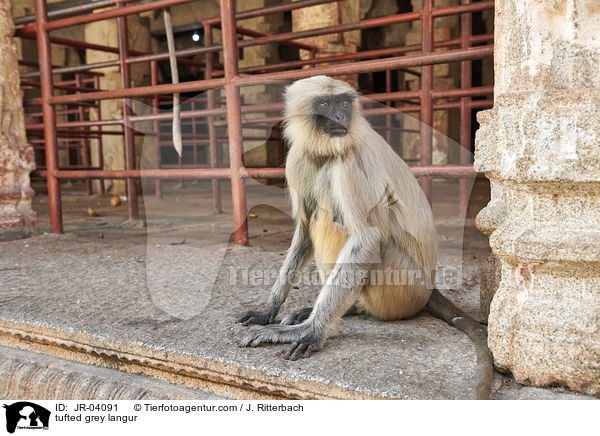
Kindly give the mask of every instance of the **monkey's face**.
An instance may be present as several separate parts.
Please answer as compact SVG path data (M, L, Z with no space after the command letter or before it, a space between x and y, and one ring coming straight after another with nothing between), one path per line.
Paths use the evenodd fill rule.
M331 137L342 137L346 135L350 126L352 118L353 102L355 97L349 93L344 93L335 95L325 95L317 97L313 100L312 109L316 126L319 130Z

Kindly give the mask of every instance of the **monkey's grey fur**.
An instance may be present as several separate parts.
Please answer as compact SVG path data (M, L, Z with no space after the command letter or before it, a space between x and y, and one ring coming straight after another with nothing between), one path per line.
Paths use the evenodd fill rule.
M296 225L292 242L264 311L249 311L238 320L244 324L263 324L248 333L240 342L240 346L256 346L264 342L293 344L285 357L294 360L321 349L325 341L334 331L343 315L359 300L367 312L381 319L400 319L414 316L429 303L429 311L465 331L477 342L479 364L477 398L489 397L492 377L491 355L487 347L485 329L453 306L433 287L437 249L437 235L430 206L408 166L370 125L361 113L358 93L345 83L323 75L296 81L286 89L284 135L290 146L285 169ZM281 306L287 296L291 281L314 254L324 283L313 309L301 309L290 314L279 324L273 324ZM410 272L401 283L374 283L372 271L387 270ZM324 116L332 119L323 121Z

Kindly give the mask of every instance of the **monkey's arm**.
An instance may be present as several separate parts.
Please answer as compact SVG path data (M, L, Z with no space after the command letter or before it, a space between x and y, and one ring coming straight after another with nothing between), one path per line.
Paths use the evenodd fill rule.
M235 321L244 325L257 324L264 325L273 323L278 313L280 308L287 296L292 282L305 264L309 261L312 256L313 250L312 242L308 230L307 225L299 221L296 226L291 245L287 253L282 267L279 272L277 279L271 291L266 308L262 311L248 311Z
M301 324L293 325L270 325L256 328L247 334L238 344L243 347L258 345L265 342L278 343L289 343L293 344L285 356L286 359L295 360L301 357L309 357L311 353L322 348L324 341L332 332L343 315L357 299L368 277L369 264L373 263L379 253L379 240L377 232L374 228L367 232L351 234L338 257L336 264L326 283L321 290L310 317Z

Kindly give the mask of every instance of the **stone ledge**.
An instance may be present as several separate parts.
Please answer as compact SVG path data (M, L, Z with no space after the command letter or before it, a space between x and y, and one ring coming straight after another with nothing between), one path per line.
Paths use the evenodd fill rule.
M202 400L225 399L216 395L111 369L94 367L31 352L0 346L0 399L45 400L59 399L72 400L118 400L167 399L176 400L191 399Z
M137 344L120 343L96 337L83 333L61 331L42 326L36 326L0 320L0 345L11 347L90 365L119 369L128 373L146 375L163 381L175 383L194 389L213 392L223 396L241 399L369 399L374 397L349 390L298 380L293 383L247 368L236 367L223 362L155 349Z
M228 251L217 269L216 281L206 300L206 307L193 316L183 319L166 313L157 307L149 290L145 238L131 237L122 232L113 238L101 239L74 236L38 236L27 240L2 243L0 295L0 344L76 362L133 373L231 398L248 399L334 399L393 398L400 399L465 399L470 397L474 385L475 355L471 342L464 334L425 314L401 322L381 322L365 316L357 316L342 320L339 334L327 343L324 350L309 359L293 362L281 360L286 344L246 349L237 348L236 341L246 329L233 323L235 315L244 309L260 306L267 296L263 285L232 285L229 274L234 267L268 271L280 265L282 253L252 249ZM180 273L181 257L193 272L214 267L215 247L211 245L197 246L194 233L187 229L185 245L168 246L170 242L181 241L185 235L177 231L154 235L152 242L176 251L162 259L160 274L165 283L177 283L169 291L176 301L190 302L201 299L195 280L184 279ZM314 298L314 290L304 289L292 292L282 312L309 305ZM464 295L448 295L472 313L477 310L477 287L465 289ZM522 387L504 387L502 375L497 375L494 396L501 399L523 394ZM566 392L543 390L552 397L562 397ZM469 265L470 274L476 274L479 268Z

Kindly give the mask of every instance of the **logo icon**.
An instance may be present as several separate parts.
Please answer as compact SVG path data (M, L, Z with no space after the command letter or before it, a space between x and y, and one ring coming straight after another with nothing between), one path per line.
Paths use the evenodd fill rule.
M31 402L22 401L7 405L2 406L6 409L6 428L9 433L14 433L17 428L22 429L48 429L51 412L43 407Z

